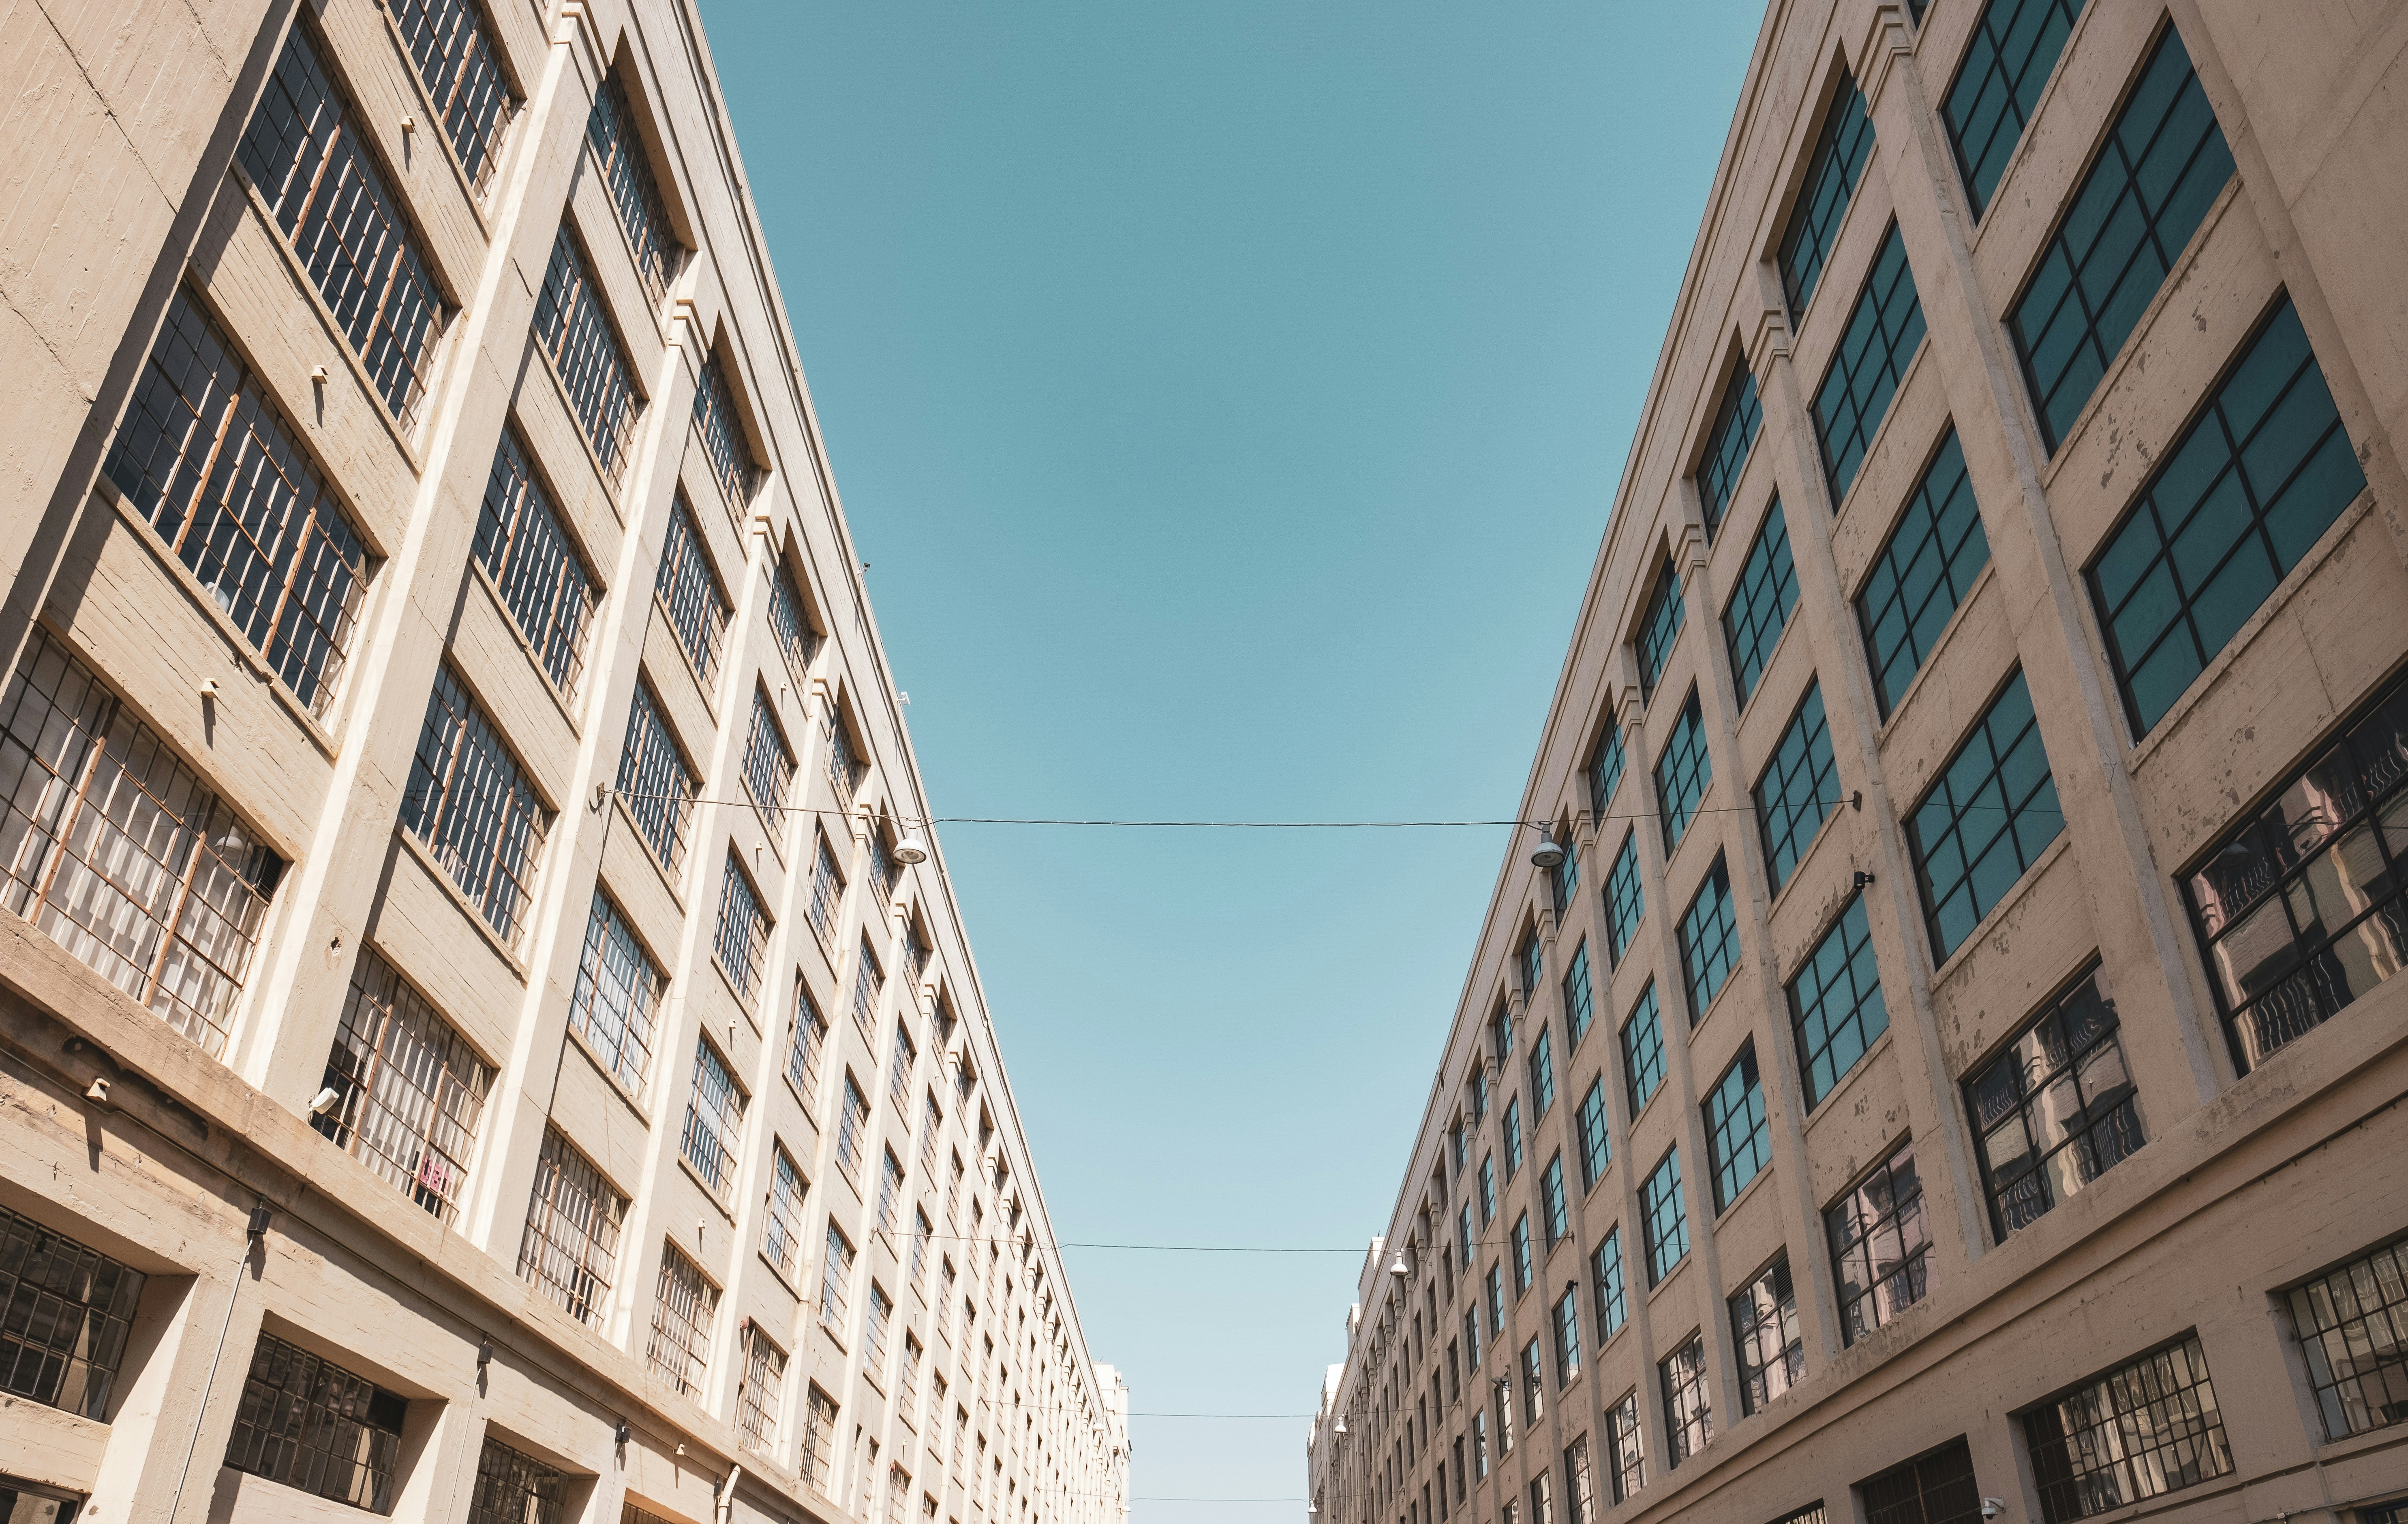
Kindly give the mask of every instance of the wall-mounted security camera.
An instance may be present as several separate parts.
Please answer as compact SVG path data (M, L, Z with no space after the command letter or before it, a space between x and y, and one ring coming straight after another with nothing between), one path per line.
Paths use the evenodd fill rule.
M2003 1500L1993 1497L1985 1497L1982 1501L1980 1508L1980 1517L1985 1520L1992 1520L1998 1518L2005 1510L2005 1503Z

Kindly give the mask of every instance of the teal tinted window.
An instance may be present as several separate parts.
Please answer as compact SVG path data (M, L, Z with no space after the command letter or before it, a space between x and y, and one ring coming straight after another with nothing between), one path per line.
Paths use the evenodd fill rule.
M1855 1066L1888 1025L1863 899L1859 894L1818 944L1787 987L1806 1105L1810 1110L1820 1102Z
M1769 1127L1763 1092L1752 1042L1748 1042L1702 1103L1716 1212L1726 1211L1741 1191L1770 1161Z
M2009 318L2044 440L2055 452L2233 171L2230 153L2177 34L2170 26L2045 249L2041 263Z
M1684 621L1684 603L1680 577L1668 560L1656 579L1634 645L1641 671L1642 702L1650 702Z
M1718 855L1676 930L1686 982L1693 1025L1701 1018L1738 959L1740 950L1731 889L1724 858Z
M1688 1252L1685 1213L1681 1198L1679 1158L1676 1148L1669 1153L1641 1186L1641 1210L1651 1286L1660 1283Z
M1926 329L1917 291L1898 229L1893 223L1875 255L1868 279L1812 407L1834 507L1842 502Z
M2089 570L2089 580L2136 737L2152 728L2362 489L2366 482L2295 310L2286 299L2210 399L2207 409L2173 448Z
M1761 409L1752 372L1742 367L1729 382L1709 438L1705 458L1700 464L1696 478L1709 539L1717 532L1729 505L1733 489L1761 425Z
M1569 1223L1561 1156L1559 1152L1550 1158L1540 1178L1541 1219L1545 1246L1550 1250L1569 1233Z
M1581 1158L1584 1191L1593 1188L1610 1161L1610 1146L1602 1079L1600 1075L1587 1091L1575 1114L1576 1140Z
M1722 619L1741 704L1745 703L1787 624L1798 598L1798 585L1783 510L1777 497L1770 508L1740 572L1738 588Z
M1622 1030L1621 1038L1627 1080L1630 1092L1631 1108L1634 1117L1662 1082L1666 1071L1656 987L1652 981L1644 991Z
M1699 700L1694 686L1673 726L1672 736L1656 764L1656 779L1667 855L1679 842L1712 776L1712 765L1703 730Z
M2083 0L1990 0L1977 19L1957 72L1942 102L1941 113L1976 220L1982 216L2069 36Z
M1952 426L1876 559L1855 603L1881 712L1885 718L1900 699L1990 555L1959 443Z
M1838 783L1819 683L1812 685L1775 748L1773 757L1754 789L1755 802L1772 888L1777 892L1813 839L1838 796Z
M1555 1097L1555 1086L1551 1051L1551 1035L1547 1028L1541 1026L1527 1060L1533 1100L1533 1124L1543 1118L1552 1106Z
M1782 240L1778 257L1794 325L1819 283L1825 265L1873 147L1874 135L1861 93L1852 78L1844 79L1829 109L1809 165L1805 182Z
M1617 1227L1608 1231L1605 1241L1592 1257L1593 1284L1596 1288L1599 1344L1610 1339L1627 1319L1627 1303Z
M1591 753L1586 769L1593 813L1602 818L1626 769L1627 754L1618 725L1609 721L1605 731Z
M2063 829L2065 824L2023 674L2018 670L1944 769L1940 780L1908 817L1908 833L1935 956L1948 957Z
M1635 832L1627 834L1605 880L1604 892L1608 945L1610 962L1616 966L1628 950L1644 908L1636 855Z
M1569 1050L1576 1050L1593 1021L1594 1009L1591 979L1584 941L1576 946L1562 981L1562 991Z

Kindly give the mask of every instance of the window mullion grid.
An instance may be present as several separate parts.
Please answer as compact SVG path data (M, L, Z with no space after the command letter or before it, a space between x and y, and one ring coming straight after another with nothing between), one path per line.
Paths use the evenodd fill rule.
M104 698L97 723L89 741L89 748L68 794L67 804L53 830L49 861L29 908L29 919L38 919L38 913L50 906L56 878L72 852L73 834L90 802L90 787L107 751L107 739L114 725L120 705L112 694Z
M190 837L184 864L167 913L160 921L160 941L146 970L140 1000L148 1007L157 997L159 982L180 937L179 931L183 912L191 897L194 881L208 853L208 830L221 808L215 795L204 793L196 798L192 823L179 823L173 834ZM160 813L173 819L162 803L153 799ZM150 792L145 787L142 792L147 798Z
M212 367L212 379L221 382L233 381L224 394L222 413L210 439L203 465L194 477L192 502L184 511L182 521L169 548L180 563L184 560L184 547L201 516L200 506L215 482L216 473L225 444L242 410L244 392L239 371L231 379L222 370ZM225 510L222 499L215 510L222 514ZM174 322L174 309L171 304L169 322ZM225 361L232 365L234 357L227 353Z

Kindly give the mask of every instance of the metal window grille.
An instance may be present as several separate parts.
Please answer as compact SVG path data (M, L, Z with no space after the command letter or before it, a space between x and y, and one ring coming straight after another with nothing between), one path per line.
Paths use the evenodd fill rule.
M584 1039L611 1077L631 1093L641 1096L647 1077L658 1007L667 980L638 941L631 922L596 888L569 1012L569 1027Z
M1927 327L1917 290L1897 225L1893 222L1875 255L1865 282L1812 407L1834 510L1844 500Z
M914 1229L910 1243L908 1279L909 1284L917 1288L924 1284L928 1245L935 1229L924 1211L914 1208Z
M1679 844L1712 778L1712 761L1703 725L1699 697L1694 684L1673 725L1671 736L1654 770L1659 798L1660 821L1668 857Z
M615 786L641 835L661 864L674 871L681 866L688 829L694 817L698 779L686 761L648 683L639 679L634 690Z
M1843 78L1818 136L1804 184L1783 237L1778 255L1793 328L1800 319L1818 284L1860 178L1871 156L1875 136L1861 92L1852 77Z
M2200 1342L2195 1331L2169 1345L2113 1370L2020 1416L2046 1524L2059 1524L2149 1499L2229 1474L2234 1467Z
M833 1448L838 1409L834 1402L815 1383L809 1387L805 1408L805 1430L800 1448L803 1476L806 1482L824 1492L832 1479Z
M419 837L504 942L516 944L532 901L532 884L552 817L497 731L448 665L437 671L401 808L401 824Z
M1684 619L1684 601L1680 575L1669 560L1656 574L1634 644L1640 667L1642 703L1652 703L1656 685L1659 682Z
M1910 1141L1902 1144L1825 1212L1842 1323L1843 1342L1850 1344L1898 1316L1927 1294L1930 1233Z
M1855 601L1880 713L1885 720L1901 698L1989 558L1989 549L1959 441L1952 425L1908 499Z
M848 1293L850 1274L856 1252L832 1219L828 1226L820 1295L820 1318L824 1327L841 1342L848 1314Z
M546 1127L518 1262L518 1273L580 1322L598 1328L606 1316L619 1236L628 1201L556 1129Z
M924 980L928 974L933 950L921 923L915 916L906 920L901 938L905 963L910 978L914 981Z
M1868 1524L1971 1524L1980 1517L1981 1501L1968 1444L1961 1437L1926 1456L1858 1485Z
M829 745L825 760L826 774L839 803L849 808L868 769L856 752L852 733L840 712L832 710L828 718Z
M1740 1375L1740 1399L1742 1416L1752 1415L1804 1379L1805 1358L1792 1277L1784 1254L1728 1300Z
M621 79L614 74L606 79L595 97L586 126L586 139L647 295L656 303L662 300L681 262L682 249L676 237L648 154L638 132L633 106Z
M1774 754L1754 788L1754 801L1772 889L1778 892L1803 855L1835 805L1839 787L1824 705L1817 683L1813 683L1776 744Z
M2295 309L2286 299L2245 350L2200 415L2167 453L2132 509L2086 572L2135 737L2156 726L2364 489L2365 478Z
M867 876L878 902L882 904L893 899L896 889L897 868L882 830L873 827L868 835L867 847Z
M635 422L643 403L635 387L632 368L575 235L565 222L557 233L534 314L533 336L559 378L570 410L600 464L606 479L615 484L623 473Z
M908 1506L911 1485L911 1476L897 1464L890 1464L888 1478L889 1485L885 1524L908 1524Z
M939 1136L943 1121L943 1116L932 1093L924 1096L921 1128L922 1141L919 1156L919 1169L932 1184L936 1178L936 1159Z
M1627 833L1604 881L1607 943L1611 967L1617 966L1631 946L1643 913L1643 892L1639 874L1635 831Z
M407 1403L404 1398L280 1339L259 1334L225 1454L226 1467L378 1514L392 1512L394 1474Z
M876 1019L876 1005L882 992L884 974L866 936L861 944L853 983L853 1016L866 1038L872 1032Z
M698 1038L692 1091L685 1115L681 1145L681 1154L717 1201L726 1201L737 1172L740 1130L746 1098L726 1063L706 1038Z
M1576 1050L1594 1020L1594 998L1584 939L1576 945L1561 985L1569 1049Z
M2408 1419L2408 1239L2387 1244L2286 1292L2286 1300L2328 1439L2336 1440Z
M840 1119L836 1157L839 1167L848 1178L857 1182L869 1122L869 1107L849 1071L845 1078L844 1105Z
M1627 1308L1625 1275L1617 1226L1609 1230L1603 1242L1591 1258L1591 1271L1597 1311L1598 1343L1600 1346L1616 1332L1627 1319Z
M958 1223L959 1210L966 1175L966 1168L958 1152L953 1155L951 1164L951 1183L949 1186L946 1209L946 1218L949 1229ZM950 1274L950 1262L947 1269Z
M1982 217L2066 42L2085 0L1989 0L1976 18L1963 57L1941 105L1941 115L1976 220Z
M1695 1334L1660 1364L1668 1434L1668 1466L1675 1467L1702 1448L1713 1436L1702 1337Z
M1584 1433L1573 1440L1564 1450L1564 1470L1569 1508L1568 1524L1595 1524L1599 1511L1593 1476L1588 1435Z
M2136 1088L2120 1049L2117 1017L2111 1004L2100 995L2094 971L2046 1009L1966 1081L1968 1108L1982 1136L1981 1165L1994 1229L2000 1238L2035 1219L2140 1148L2144 1142L2137 1112Z
M665 1244L646 1358L652 1369L670 1382L681 1394L695 1399L701 1395L708 1362L710 1329L719 1293L695 1262L670 1241Z
M796 993L785 1073L810 1107L816 1094L821 1058L828 1038L829 1026L798 973L796 980Z
M1870 1046L1887 1028L1888 1020L1862 896L1857 895L1813 949L1786 987L1804 1094L1810 1111L1828 1097L1862 1058Z
M1619 726L1609 719L1605 731L1593 750L1585 768L1593 814L1602 818L1627 767L1627 751Z
M1542 1226L1546 1247L1550 1250L1569 1233L1569 1222L1564 1186L1561 1156L1559 1152L1553 1156L1541 1173L1540 1186Z
M1558 1387L1567 1385L1579 1375L1581 1368L1580 1330L1576 1287L1569 1287L1553 1308L1553 1328Z
M758 475L723 358L714 352L705 363L695 395L693 418L703 446L706 467L721 491L730 515L738 515L752 495Z
M565 1524L566 1480L558 1471L488 1436L480 1448L475 1487L468 1515L468 1524Z
M289 424L195 297L179 286L106 460L104 474L174 554L215 597L222 611L312 714L325 714L345 665L373 561L353 521L333 494Z
M1743 367L1735 373L1727 387L1709 434L1705 454L1695 474L1709 540L1718 531L1761 423L1762 411L1753 374Z
M907 1414L916 1405L922 1364L924 1351L915 1335L906 1330L903 1342L903 1357L896 1387L904 1409Z
M798 693L807 687L810 668L824 640L813 623L805 599L791 568L781 558L775 570L767 613L768 631L780 651Z
M9 1311L0 1329L0 1391L100 1421L108 1421L111 1398L146 1279L143 1273L0 1207L0 1304Z
M236 155L367 371L372 387L406 430L413 424L448 309L419 244L353 117L351 103L326 68L306 25L294 24L246 129Z
M838 913L844 891L844 880L824 833L814 829L816 845L808 917L824 950L834 935Z
M0 902L213 1057L221 1056L266 906L286 867L161 739L134 717L61 642L37 625L0 700Z
M1678 1151L1672 1148L1641 1186L1640 1204L1650 1286L1659 1285L1688 1253L1688 1231L1682 1194Z
M341 1020L326 1066L324 1084L340 1097L334 1106L310 1119L312 1127L443 1221L452 1221L486 1092L494 1072L451 1025L377 953L364 950L355 966Z
M472 185L481 193L490 180L501 137L519 104L495 51L480 7L470 0L391 0L387 7L399 31L448 137Z
M774 1150L771 1186L764 1241L764 1254L781 1272L793 1273L800 1249L801 1215L809 1188L790 1155L781 1145Z
M732 850L726 861L714 942L714 955L741 994L748 999L756 993L772 923L752 882Z
M496 451L481 506L474 551L542 669L565 694L574 694L581 671L584 638L599 594L573 539L539 482L515 428L506 425Z
M1584 1192L1593 1189L1600 1178L1611 1158L1603 1083L1601 1074L1589 1087L1575 1114L1576 1143L1580 1154Z
M1741 955L1734 907L1725 858L1719 854L1676 929L1684 968L1693 1025L1701 1019Z
M1747 1184L1770 1162L1769 1125L1758 1068L1750 1039L1705 1099L1702 1110L1717 1213L1727 1209Z
M1910 851L1915 863L1928 927L1937 957L1944 959L1956 949L2066 826L2024 676L2019 669L1941 772L1939 781L1907 816Z
M1650 980L1621 1030L1624 1065L1630 1094L1631 1112L1634 1119L1664 1080L1666 1064L1655 982Z
M874 1280L869 1285L869 1303L866 1329L864 1372L875 1383L883 1387L883 1367L886 1342L893 1306L891 1300Z
M1608 1415L1609 1443L1612 1459L1612 1495L1616 1503L1627 1501L1646 1486L1646 1474L1643 1438L1636 1390L1631 1390Z
M724 637L733 609L710 562L681 490L675 495L654 588L681 646L704 687L710 689L716 672Z
M777 1433L777 1419L786 1359L786 1354L755 1329L749 1337L745 1373L738 1393L738 1439L743 1447L764 1455L774 1455Z
M2008 316L2043 441L2053 453L2058 448L2234 171L2234 161L2176 30L2170 24L2047 243L2034 273Z
M1769 508L1740 571L1738 588L1721 618L1740 703L1746 703L1788 624L1798 597L1798 583L1782 505L1776 496Z

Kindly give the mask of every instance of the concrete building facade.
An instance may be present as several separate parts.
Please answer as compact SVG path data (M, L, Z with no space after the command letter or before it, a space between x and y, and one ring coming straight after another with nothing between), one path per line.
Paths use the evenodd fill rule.
M0 366L8 377L0 735L0 1519L601 1520L1117 1521L1126 1494L1125 1387L1090 1359L925 800L697 12L686 0L222 0L203 5L30 1L0 16L11 165L0 224Z
M1306 1457L1317 1524L1961 1524L2097 1518L2389 1524L2408 1496L2408 531L2400 446L2408 417L2408 6L2300 0L1775 0L1765 19L1524 795L1521 811L1389 1215L1370 1247Z

